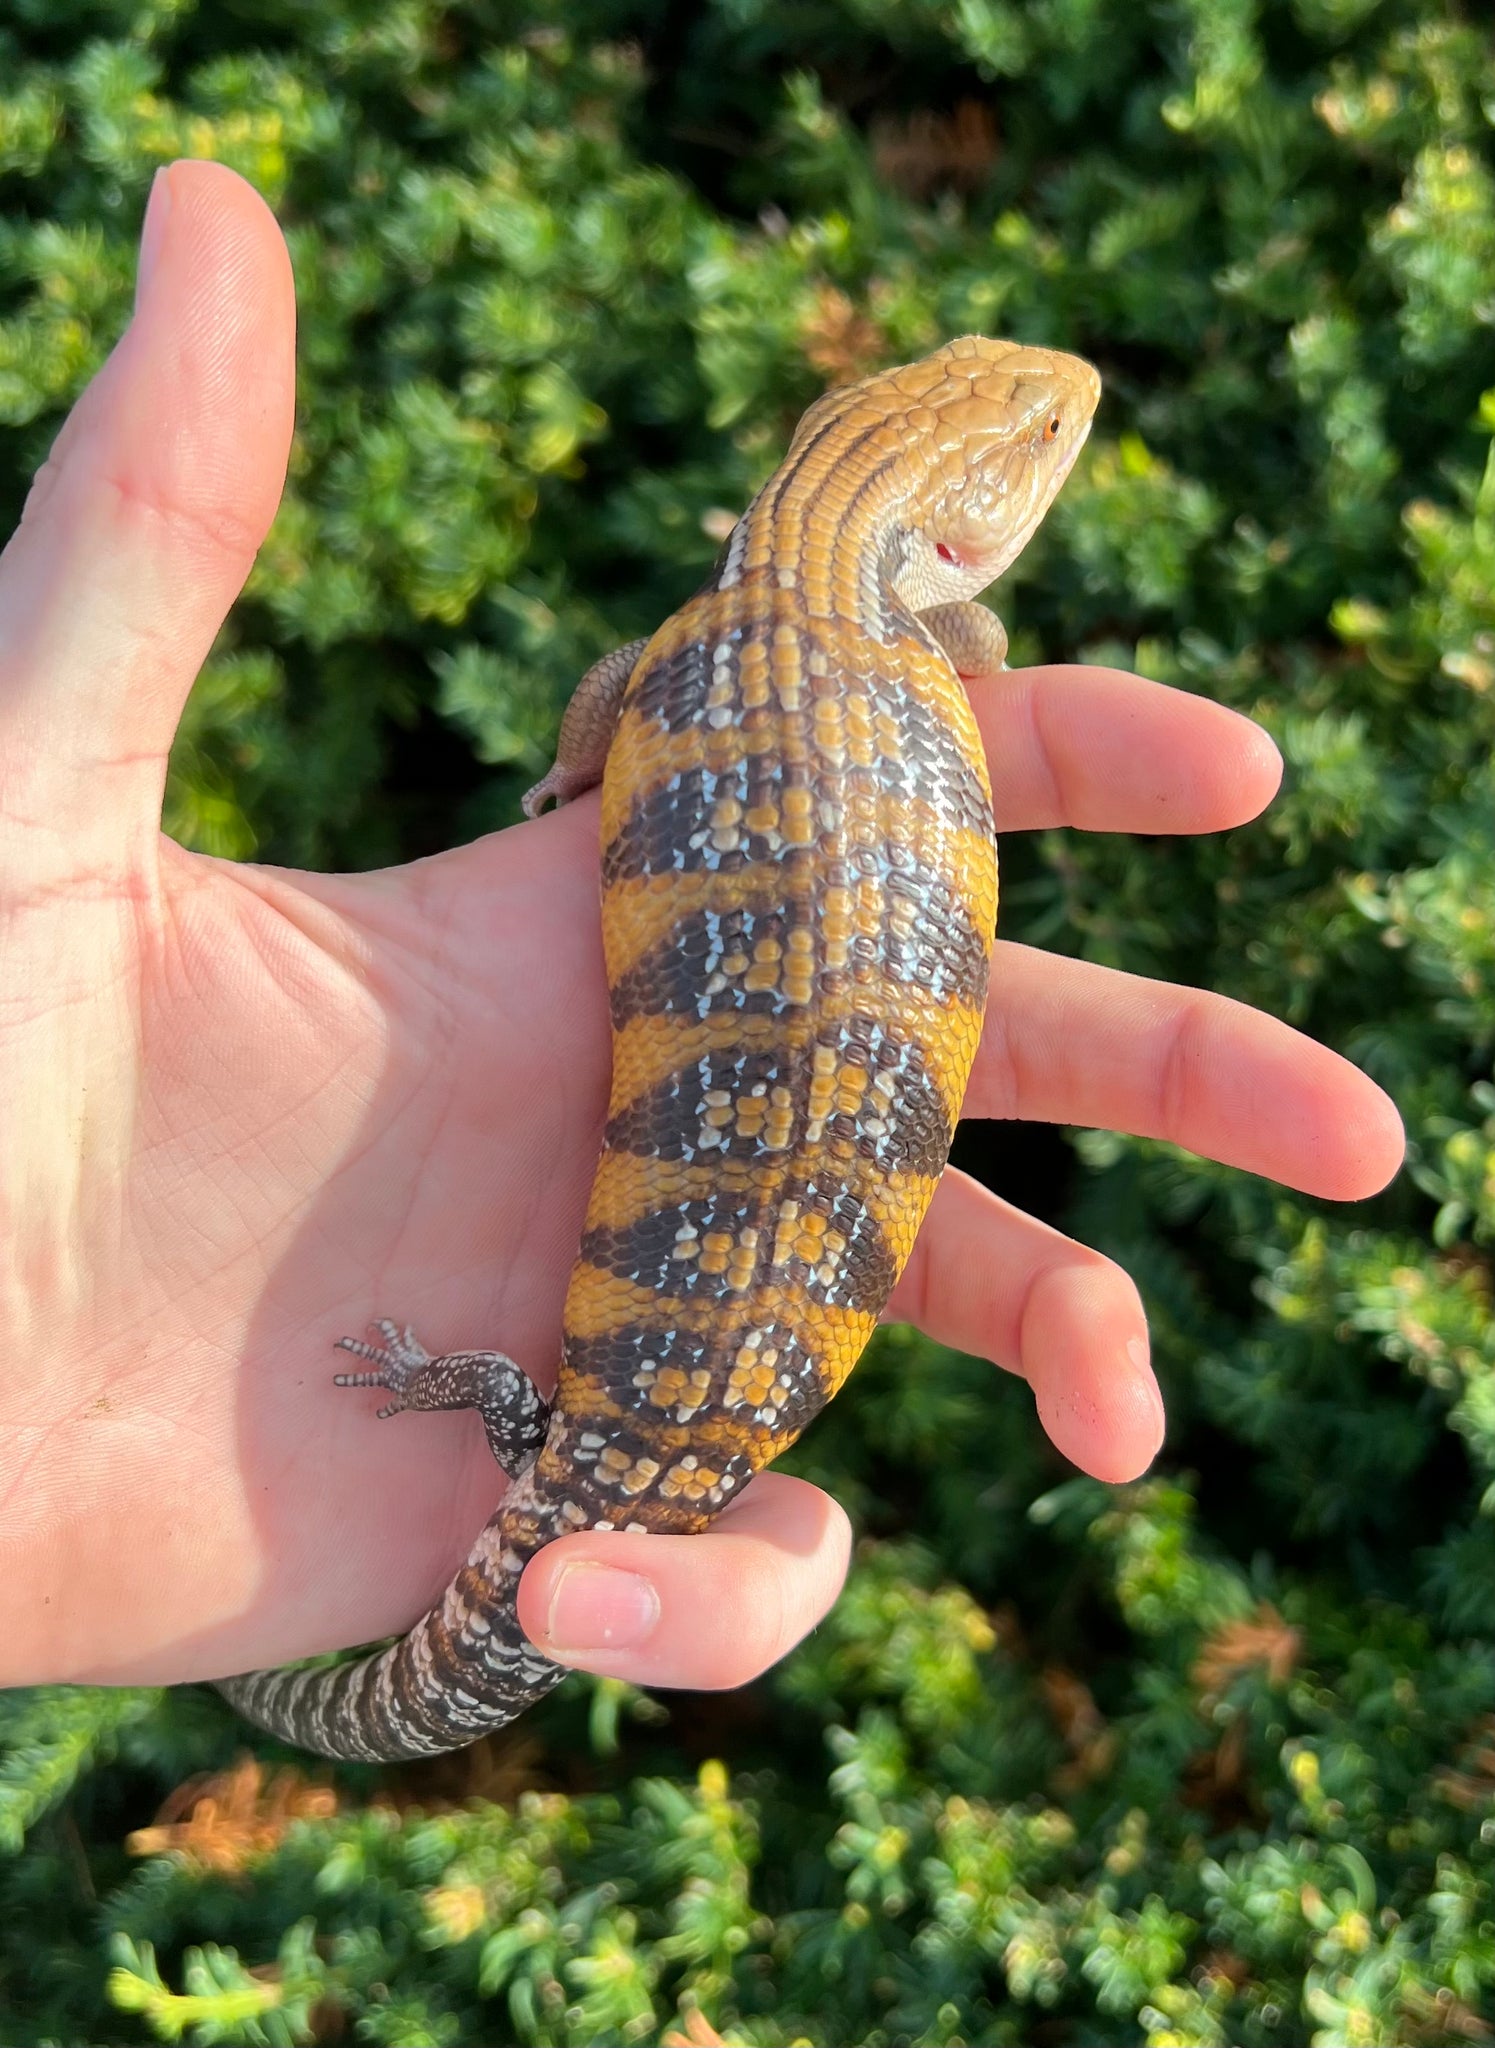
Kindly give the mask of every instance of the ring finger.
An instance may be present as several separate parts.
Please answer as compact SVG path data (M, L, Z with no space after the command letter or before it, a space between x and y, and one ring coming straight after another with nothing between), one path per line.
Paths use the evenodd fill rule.
M1135 1478L1154 1459L1163 1441L1164 1410L1150 1362L1145 1314L1135 1284L1115 1263L1005 1202L957 1169L947 1169L889 1309L889 1316L914 1322L936 1342L988 1358L1029 1381L1043 1426L1056 1446L1073 1463L1098 1478L1115 1482Z

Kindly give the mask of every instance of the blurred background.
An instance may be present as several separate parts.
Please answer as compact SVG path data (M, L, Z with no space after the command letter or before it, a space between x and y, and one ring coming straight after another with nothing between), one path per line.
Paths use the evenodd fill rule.
M817 392L974 328L1081 351L1107 391L1091 449L999 599L1019 662L1081 658L1131 667L1258 717L1287 757L1284 793L1257 825L1198 841L1047 834L1004 841L1003 935L1243 997L1327 1040L1394 1093L1412 1135L1408 1170L1378 1203L1337 1209L1149 1142L992 1126L962 1133L960 1163L1126 1264L1144 1291L1171 1422L1155 1473L1122 1490L1077 1478L1042 1440L1025 1387L891 1330L791 1462L847 1504L860 1536L852 1581L830 1620L788 1663L742 1695L656 1697L578 1677L509 1735L419 1769L330 1771L260 1747L208 1692L32 1692L0 1701L0 2040L462 2043L1475 2043L1495 2040L1495 1087L1495 38L1482 9L1438 0L717 0L648 7L604 0L5 0L0 14L0 495L10 524L65 412L124 326L149 178L178 154L220 158L258 185L287 229L301 306L299 434L280 518L191 704L172 767L167 829L214 853L336 868L390 863L514 821L581 668L682 601Z

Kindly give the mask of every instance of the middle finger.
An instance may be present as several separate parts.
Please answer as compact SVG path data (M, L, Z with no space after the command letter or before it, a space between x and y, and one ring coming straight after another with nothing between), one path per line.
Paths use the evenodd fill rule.
M990 1001L964 1109L966 1115L1096 1126L1164 1140L1328 1199L1360 1199L1383 1188L1401 1164L1405 1136L1395 1106L1379 1087L1349 1062L1279 1021L1235 1000L1000 941L993 948Z

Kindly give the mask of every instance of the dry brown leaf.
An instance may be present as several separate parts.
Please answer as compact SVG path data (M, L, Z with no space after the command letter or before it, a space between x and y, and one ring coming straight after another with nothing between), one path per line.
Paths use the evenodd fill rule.
M1229 1949L1216 1949L1207 1953L1199 1967L1200 1978L1216 1980L1236 1991L1251 1979L1251 1966L1245 1959Z
M277 1846L294 1819L329 1819L337 1810L337 1796L329 1785L313 1782L288 1766L267 1774L260 1761L246 1753L227 1771L193 1777L175 1790L163 1804L153 1825L133 1832L125 1839L129 1853L140 1856L176 1852L203 1869L234 1873Z
M886 347L880 330L838 287L822 283L808 312L800 324L799 341L806 358L830 386L855 382L875 370L883 361Z
M543 1768L544 1745L530 1734L505 1730L459 1752L465 1764L459 1797L461 1803L478 1797L492 1804L513 1808L525 1792L550 1789L552 1782Z
M1433 1786L1440 1796L1463 1811L1474 1811L1484 1806L1495 1805L1495 1715L1483 1717L1475 1726L1470 1738L1461 1750L1455 1763L1434 1775Z
M1100 1778L1112 1765L1116 1752L1116 1739L1096 1705L1090 1691L1075 1674L1057 1665L1045 1667L1038 1676L1043 1697L1072 1759L1053 1774L1052 1787L1057 1794L1069 1794Z
M882 181L912 199L923 201L942 189L969 193L981 189L1000 153L997 123L989 106L982 101L966 97L949 115L922 109L901 118L886 116L873 123L870 134L873 161Z
M1217 1829L1259 1824L1262 1814L1259 1791L1247 1771L1246 1743L1248 1724L1244 1717L1232 1718L1214 1745L1191 1756L1184 1765L1180 1783L1180 1798L1186 1807L1209 1814Z
M1297 1667L1302 1647L1301 1631L1287 1624L1271 1603L1261 1602L1250 1619L1226 1623L1204 1642L1191 1672L1192 1681L1203 1698L1219 1698L1238 1676L1254 1666L1264 1667L1271 1685L1283 1686Z
M1237 1792L1243 1779L1245 1759L1245 1722L1235 1718L1225 1728L1218 1741L1212 1748L1195 1753L1185 1766L1185 1802L1191 1806L1217 1808Z
M1017 1606L1011 1602L1002 1602L987 1610L987 1618L999 1649L1007 1656L1017 1661L1027 1661L1031 1656L1031 1649Z
M1064 1667L1050 1664L1040 1672L1040 1686L1045 1702L1067 1746L1073 1751L1083 1748L1105 1724L1089 1689L1073 1672Z

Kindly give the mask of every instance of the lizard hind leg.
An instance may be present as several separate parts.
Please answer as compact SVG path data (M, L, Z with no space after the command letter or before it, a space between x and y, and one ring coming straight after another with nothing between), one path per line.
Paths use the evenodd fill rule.
M600 783L625 691L637 662L652 636L645 635L615 649L592 665L579 680L562 720L555 761L545 777L525 794L521 804L527 818L537 818L553 796L558 808Z
M504 1354L494 1351L466 1351L430 1356L411 1331L385 1319L371 1325L371 1332L383 1341L376 1344L344 1336L336 1345L375 1366L375 1371L337 1374L334 1383L342 1387L387 1389L395 1398L377 1411L380 1419L404 1412L476 1408L482 1416L491 1452L503 1471L513 1478L533 1461L544 1441L551 1411L527 1373Z
M241 1715L285 1741L333 1758L384 1760L423 1757L454 1749L506 1724L562 1680L566 1671L543 1656L524 1634L515 1612L514 1593L524 1559L509 1548L507 1505L496 1512L438 1603L397 1642L348 1662L304 1668L265 1669L216 1680L217 1687ZM474 1406L482 1415L493 1456L516 1481L513 1499L526 1492L529 1470L546 1434L551 1409L525 1372L501 1353L475 1350L431 1356L411 1331L385 1319L370 1327L375 1342L343 1337L338 1344L373 1369L336 1375L339 1386L386 1388L392 1397L380 1414Z

